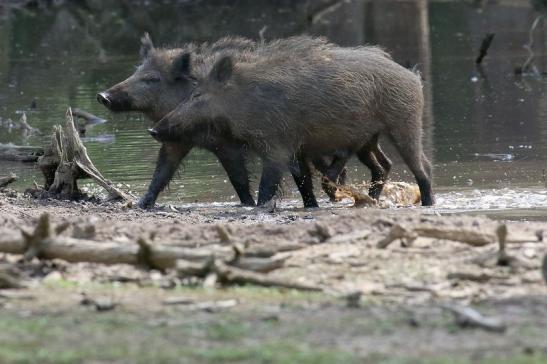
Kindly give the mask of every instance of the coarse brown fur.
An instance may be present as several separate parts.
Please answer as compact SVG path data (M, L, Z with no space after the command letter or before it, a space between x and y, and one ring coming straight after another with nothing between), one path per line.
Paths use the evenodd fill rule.
M299 152L307 155L330 154L338 150L346 150L360 154L377 135L386 135L392 140L416 178L421 190L423 206L434 204L431 188L431 167L422 150L422 124L423 96L421 80L417 75L396 63L380 48L367 46L343 49L322 39L303 36L274 41L243 52L236 58L229 55L215 55L216 63L202 63L193 68L198 83L190 99L156 124L159 140L175 140L182 135L190 135L197 130L229 135L248 144L274 170L291 161ZM272 172L276 180L279 173Z

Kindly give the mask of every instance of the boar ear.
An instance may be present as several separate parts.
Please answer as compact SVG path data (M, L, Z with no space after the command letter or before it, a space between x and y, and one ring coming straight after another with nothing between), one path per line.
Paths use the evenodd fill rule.
M177 56L173 62L172 69L172 73L174 78L176 78L180 76L181 75L189 75L190 73L191 59L191 54L187 52L186 52Z
M233 64L231 56L224 56L218 60L213 67L211 72L210 77L214 80L221 83L226 83L230 78L232 74L233 68Z
M149 34L145 33L141 39L141 44L140 55L142 59L143 59L147 58L150 53L154 48L154 46Z

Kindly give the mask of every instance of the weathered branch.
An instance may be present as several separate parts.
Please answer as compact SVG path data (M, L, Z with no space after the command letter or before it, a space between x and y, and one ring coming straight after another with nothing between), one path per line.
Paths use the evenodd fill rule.
M248 271L228 265L220 261L215 261L213 269L217 275L220 282L231 284L251 284L269 287L276 287L300 290L309 291L323 291L321 287L294 282L289 281L250 271Z
M479 54L474 62L478 65L479 65L483 62L482 61L487 54L489 48L495 35L494 33L488 33L483 40L480 47Z
M442 304L441 307L453 313L457 324L462 327L475 327L484 329L484 330L501 333L506 330L506 326L504 322L496 318L483 316L481 313L470 307L452 304Z
M496 235L480 231L463 228L449 228L438 226L420 225L408 229L396 223L392 228L386 237L377 243L377 248L385 248L395 240L400 239L406 239L415 240L418 236L423 237L456 241L477 247L487 245L497 241Z

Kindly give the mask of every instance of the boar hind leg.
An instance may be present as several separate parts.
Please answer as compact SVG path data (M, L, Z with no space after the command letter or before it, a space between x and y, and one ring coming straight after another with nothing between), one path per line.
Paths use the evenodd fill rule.
M183 158L188 154L192 147L173 143L164 143L160 150L154 174L147 192L139 201L138 206L145 209L153 207L159 194L169 183Z
M392 164L388 157L383 152L378 144L378 135L375 135L372 140L357 152L358 159L369 168L371 172L371 185L369 189L369 196L377 200L378 200L385 184Z
M431 165L422 150L421 139L421 134L414 135L406 129L405 133L391 135L394 144L398 150L408 167L414 175L420 190L422 206L432 206L435 202L432 190L431 175ZM422 132L419 129L417 133Z
M214 152L217 157L226 171L230 181L234 188L242 204L246 206L255 206L255 202L250 192L249 177L245 162L245 153L243 147L240 145L225 145L215 150Z
M314 208L318 206L313 190L313 185L311 172L308 165L305 160L301 156L290 163L290 171L302 197L305 208Z
M282 172L284 165L278 162L274 162L270 160L263 159L263 167L262 174L259 186L259 190L258 201L257 205L262 206L268 202L271 201L278 191L281 182L282 176Z

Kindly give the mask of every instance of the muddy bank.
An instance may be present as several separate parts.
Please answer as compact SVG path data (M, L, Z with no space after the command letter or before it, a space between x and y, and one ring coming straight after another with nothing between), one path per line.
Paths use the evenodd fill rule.
M30 199L12 191L0 193L0 239L22 228L31 232L44 212L49 214L53 227L65 226L60 236L88 241L135 246L137 239L155 234L153 245L186 247L193 250L242 245L248 251L273 251L285 264L264 276L324 289L320 292L227 285L193 277L180 277L173 269L162 272L123 264L69 263L58 259L21 262L21 256L0 254L0 274L10 265L21 279L22 289L0 290L1 361L6 362L77 362L93 359L102 362L172 362L184 357L191 363L246 362L283 363L287 362L334 363L382 362L392 360L403 363L426 359L433 363L445 363L457 358L463 362L487 363L505 358L505 362L540 363L546 356L544 314L546 288L540 268L546 250L541 238L547 224L497 221L475 216L438 216L433 209L356 209L345 206L308 210L283 207L273 214L250 208L221 204L166 206L149 212L123 204L102 204ZM448 304L474 308L483 314L486 321L477 326L461 319L443 307ZM506 226L506 260L499 265L499 226ZM34 353L20 348L31 343L49 347L47 353ZM437 233L455 240L431 237ZM49 332L46 337L36 332Z
M268 274L275 277L322 287L341 294L358 291L367 297L383 301L423 303L428 301L452 299L464 302L506 298L518 295L547 293L541 274L541 263L547 249L541 239L547 227L546 223L499 222L482 217L456 216L437 216L432 209L357 209L345 207L312 210L281 208L275 213L232 205L202 205L168 206L152 211L143 211L124 204L98 204L29 199L20 195L5 193L0 196L0 225L4 232L23 229L32 230L41 214L48 212L53 224L69 226L60 235L95 241L99 244L106 241L134 246L138 239L154 236L151 244L161 244L200 249L241 245L248 251L268 251L285 260L284 266ZM71 276L73 270L78 273L89 268L96 275L106 274L116 268L87 263L65 264L62 275L66 280L79 279ZM497 229L504 225L507 230L506 260L499 262L499 246ZM136 276L149 274L132 267L124 266L118 268ZM230 237L220 236L219 225Z

